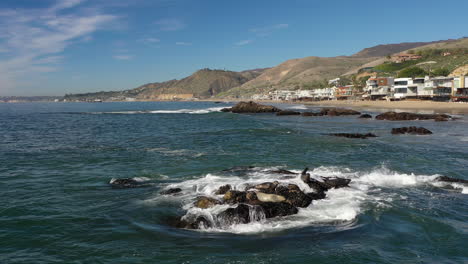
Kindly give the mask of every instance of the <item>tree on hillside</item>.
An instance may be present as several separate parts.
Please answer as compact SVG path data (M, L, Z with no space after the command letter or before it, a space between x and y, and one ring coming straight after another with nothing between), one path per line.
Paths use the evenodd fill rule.
M424 69L423 69L419 67L409 67L404 69L399 72L397 77L400 78L409 78L422 77L428 74L427 73Z

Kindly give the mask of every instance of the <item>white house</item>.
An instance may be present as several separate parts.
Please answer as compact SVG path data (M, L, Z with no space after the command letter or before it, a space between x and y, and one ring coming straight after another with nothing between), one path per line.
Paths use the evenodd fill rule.
M418 85L414 85L413 82L412 78L398 78L394 79L394 85L392 90L393 92L393 97L396 99L402 99L410 97L416 97L417 95L417 91Z
M425 89L431 91L431 97L436 100L445 100L451 97L452 91L453 82L454 78L452 77L437 77L429 78L427 76L424 85Z
M392 88L394 84L394 78L392 77L370 77L366 82L366 86L365 91L367 92L367 96L369 96L373 100L391 96Z

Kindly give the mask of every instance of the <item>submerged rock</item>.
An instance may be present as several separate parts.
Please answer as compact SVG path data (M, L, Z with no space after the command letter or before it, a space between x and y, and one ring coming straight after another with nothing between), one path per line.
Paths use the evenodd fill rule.
M318 112L319 113L313 112L304 112L300 114L305 117L314 116L322 116L325 114Z
M165 195L173 194L181 192L183 190L180 188L171 188L167 190L165 190L160 192L160 194Z
M442 119L447 119L447 120L451 118L451 116L444 114L420 114L404 112L386 112L374 117L378 120L400 121L415 120L430 120L432 119L437 120L435 119L442 121Z
M357 111L349 109L337 108L324 108L319 112L323 115L333 116L350 115L360 115L361 113Z
M369 114L363 114L358 117L360 118L371 118L373 117Z
M438 177L434 180L439 181L453 183L455 183L468 184L468 180L461 179L457 178L454 178L445 176L442 176Z
M239 113L272 113L279 112L282 110L278 108L273 106L259 104L252 101L248 101L250 102L240 102L234 106L230 108L225 108L220 111L226 112Z
M431 134L433 133L429 130L423 127L419 127L411 126L412 127L407 127L393 128L391 131L392 134L411 134L424 135Z
M151 184L146 181L137 180L134 178L122 178L118 179L112 178L109 183L113 188L130 188L147 187L151 185Z
M370 137L378 137L374 134L370 133L365 134L357 133L332 133L327 135L340 137L353 138L366 139Z
M292 115L299 115L302 113L295 111L287 110L283 110L276 113L277 116Z

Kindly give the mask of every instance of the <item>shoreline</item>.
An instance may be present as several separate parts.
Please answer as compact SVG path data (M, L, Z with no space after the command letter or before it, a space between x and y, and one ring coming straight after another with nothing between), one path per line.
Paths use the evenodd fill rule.
M373 110L388 111L390 110L399 112L406 111L416 111L433 113L468 114L468 103L448 102L420 101L346 101L339 101L335 100L325 101L309 101L305 102L297 101L288 101L266 100L252 100L259 103L299 104L320 107L336 107L349 108L363 110ZM199 100L202 101L214 102L215 101L227 102L250 101L248 100L240 100L236 99L232 100L223 99L215 100L209 99L207 100Z

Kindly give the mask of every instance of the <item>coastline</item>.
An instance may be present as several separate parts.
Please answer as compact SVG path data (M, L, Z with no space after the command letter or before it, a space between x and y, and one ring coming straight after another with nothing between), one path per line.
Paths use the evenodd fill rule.
M300 104L321 107L336 107L349 108L363 110L367 109L372 110L376 110L387 111L391 110L399 112L406 111L418 111L434 113L468 114L468 103L446 102L422 101L349 101L340 101L336 100L324 101L307 101L309 102L294 101L259 100L252 100L259 103L275 103L296 104ZM218 101L227 102L248 101L250 100L244 100L234 99L230 100L226 99L219 99L215 100L209 99L199 101Z

